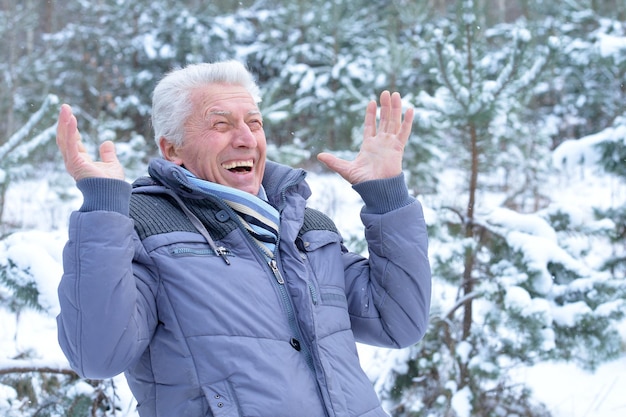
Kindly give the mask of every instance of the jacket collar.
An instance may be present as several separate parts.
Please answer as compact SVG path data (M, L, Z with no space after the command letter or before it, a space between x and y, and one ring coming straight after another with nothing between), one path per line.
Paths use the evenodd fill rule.
M271 204L280 209L285 203L285 195L287 191L293 189L293 191L301 195L304 199L308 199L311 195L311 191L308 185L305 181L306 173L303 169L297 169L270 161L266 161L265 173L262 183L267 194L268 200Z
M264 176L262 183L270 203L280 209L285 203L285 195L292 190L307 200L312 193L305 181L306 173L303 169L297 169L268 160L266 164ZM149 177L142 177L134 182L133 187L136 188L161 184L176 192L181 197L196 199L206 198L206 194L189 180L179 166L161 158L156 158L150 161L148 168Z

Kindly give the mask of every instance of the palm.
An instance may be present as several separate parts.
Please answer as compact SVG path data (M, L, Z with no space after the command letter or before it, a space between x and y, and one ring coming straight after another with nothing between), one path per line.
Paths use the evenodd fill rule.
M77 121L69 105L62 105L59 116L57 130L57 144L62 154L68 173L77 181L85 178L96 177L100 178L125 179L124 169L117 159L114 144L109 141L103 143L100 147L100 153L101 161L94 161L87 152L81 140L80 134L77 128Z
M385 90L380 97L381 108L379 125L377 130L376 122L377 104L373 101L368 104L365 117L364 128L364 138L359 152L353 161L346 161L327 153L321 153L317 158L352 184L370 180L390 178L399 175L402 171L402 161L404 149L411 132L413 116L413 110L408 108L403 121L401 97L398 93L391 94Z

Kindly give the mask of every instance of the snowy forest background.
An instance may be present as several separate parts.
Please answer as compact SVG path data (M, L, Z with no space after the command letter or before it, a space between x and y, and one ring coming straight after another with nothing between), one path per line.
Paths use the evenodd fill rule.
M151 90L166 70L190 63L235 58L244 61L257 77L264 93L261 107L265 117L271 159L310 169L318 207L333 215L352 249L364 250L356 219L359 207L313 159L320 150L331 150L349 157L358 148L365 105L384 89L399 91L416 112L413 135L406 149L405 170L411 193L423 202L429 225L434 288L430 327L422 343L400 351L363 349L365 365L388 411L395 417L544 416L624 416L625 401L604 415L592 410L559 412L521 376L522 370L560 362L589 374L609 363L618 370L626 360L626 64L626 3L622 0L326 0L175 1L171 0L3 0L0 4L0 368L0 416L132 416L135 412L123 378L102 381L82 380L69 369L56 344L54 318L58 311L55 289L62 272L60 261L68 213L81 204L72 180L65 173L54 143L56 114L62 101L73 105L85 142L94 150L104 139L115 139L131 180L142 174L146 162L157 155L149 123Z

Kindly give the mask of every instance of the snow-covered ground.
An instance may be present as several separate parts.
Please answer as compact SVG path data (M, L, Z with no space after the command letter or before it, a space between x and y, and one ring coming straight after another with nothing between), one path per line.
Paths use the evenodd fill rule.
M28 182L14 185L9 192L4 220L25 229L0 242L0 257L5 258L9 256L23 267L30 266L41 293L41 303L48 309L44 314L26 310L16 319L15 315L0 308L0 368L16 363L9 360L23 352L34 352L36 360L28 362L50 366L67 367L65 359L57 344L55 316L58 311L56 289L61 273L61 251L66 238L65 227L70 211L79 206L79 197L62 205L56 197L56 193L40 182ZM518 371L517 378L533 388L536 398L547 405L555 417L620 417L626 415L626 361L626 357L601 366L595 373L589 373L569 364L543 364ZM311 205L330 214L345 235L359 233L361 229L358 213L361 205L358 195L337 176L310 175L309 179L314 195ZM592 173L573 181L571 173L563 172L551 197L565 205L587 207L590 200L610 204L623 204L626 200L626 186L613 179ZM363 367L373 380L386 371L398 355L366 346L359 346ZM116 382L119 390L123 417L135 416L134 403L123 378L119 377ZM0 405L15 394L10 389L0 386ZM626 338L626 325L623 333Z

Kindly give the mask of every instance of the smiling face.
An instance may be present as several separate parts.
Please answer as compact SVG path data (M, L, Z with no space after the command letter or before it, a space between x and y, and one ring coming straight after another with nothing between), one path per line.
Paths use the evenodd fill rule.
M266 150L266 142L261 114L253 98L244 87L238 85L210 84L191 92L192 114L184 124L184 137L182 146L177 146L161 137L160 145L163 156L169 161L183 166L199 178L254 194L258 194L265 168Z

